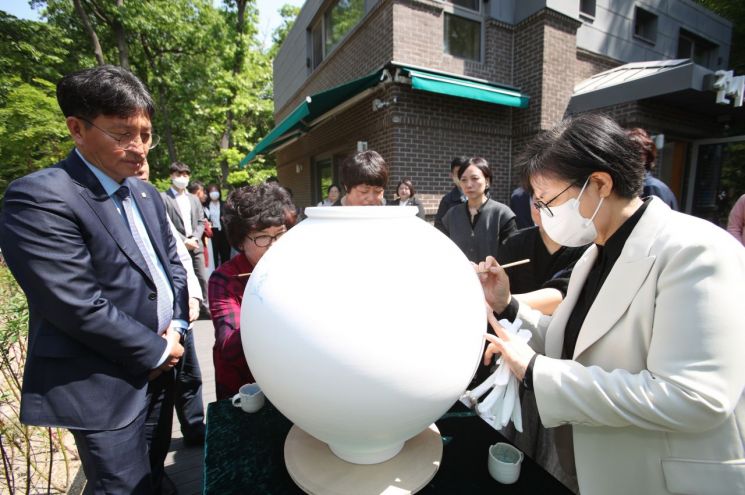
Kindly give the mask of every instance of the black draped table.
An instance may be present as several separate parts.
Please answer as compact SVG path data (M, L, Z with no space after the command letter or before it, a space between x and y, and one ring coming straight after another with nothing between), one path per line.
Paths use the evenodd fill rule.
M285 467L284 454L284 441L292 425L268 400L259 412L251 414L233 406L228 399L208 404L204 468L204 494L258 494L295 495L304 493L292 480ZM513 485L502 485L490 477L487 468L488 447L497 442L508 442L505 438L458 402L436 423L443 439L443 456L439 470L429 484L417 493L424 494L532 494L573 495L568 489L529 458L523 461L519 480Z

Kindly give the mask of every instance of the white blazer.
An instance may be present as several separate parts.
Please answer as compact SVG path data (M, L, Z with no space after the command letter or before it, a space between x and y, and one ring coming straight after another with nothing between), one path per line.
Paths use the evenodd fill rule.
M547 428L572 423L578 481L582 495L609 494L745 494L745 323L742 316L745 305L745 248L725 231L704 220L673 211L661 201L653 198L629 237L581 327L572 360L561 360L564 328L597 255L597 247L591 246L576 264L569 283L567 296L551 318L521 305L518 315L534 333L531 345L546 356L537 357L534 366L533 382L541 421Z

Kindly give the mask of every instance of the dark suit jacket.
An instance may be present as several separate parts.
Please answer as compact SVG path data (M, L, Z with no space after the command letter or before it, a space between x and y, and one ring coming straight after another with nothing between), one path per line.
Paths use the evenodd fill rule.
M29 343L22 387L21 420L27 424L94 430L116 429L128 425L146 405L147 372L156 365L166 348L166 341L157 334L157 297L146 264L122 216L95 176L74 151L67 158L54 166L34 173L13 182L5 193L4 207L0 220L0 244L8 265L27 297L29 305ZM188 298L185 272L179 260L160 196L152 186L133 177L124 181L137 204L155 249L174 290L174 319L188 320Z
M195 239L199 242L199 246L196 250L192 251L195 255L202 251L202 238L205 226L205 215L204 208L197 197L191 193L187 193L191 204L191 221L192 233L191 237ZM182 237L182 241L186 239L184 223L180 210L175 198L173 191L169 188L166 192L161 193L165 206L167 212L177 230Z

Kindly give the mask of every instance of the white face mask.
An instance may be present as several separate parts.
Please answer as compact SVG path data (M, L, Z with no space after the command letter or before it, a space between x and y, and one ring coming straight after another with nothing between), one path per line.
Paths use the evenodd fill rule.
M211 200L216 201L219 199L220 195L220 193L216 191L213 191L209 193L209 196Z
M584 218L579 211L581 197L589 181L588 177L578 197L569 199L564 203L555 207L551 207L552 217L542 207L540 211L542 226L550 238L561 245L569 247L581 247L594 241L597 236L597 231L594 225L593 221L605 198L601 198L591 218Z
M174 177L171 179L172 185L176 188L180 190L184 189L188 186L189 182L189 177L181 176L177 176L179 177Z

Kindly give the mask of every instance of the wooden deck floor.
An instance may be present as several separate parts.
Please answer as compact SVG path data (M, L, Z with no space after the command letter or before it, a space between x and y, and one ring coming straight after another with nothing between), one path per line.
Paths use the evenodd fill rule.
M179 423L174 413L171 447L165 462L165 471L177 486L179 495L193 495L202 493L203 479L203 447L188 447L184 445ZM194 324L193 333L195 340L195 345L202 373L203 386L202 391L205 410L208 403L215 401L214 369L212 359L212 349L214 341L214 330L210 320L199 320Z

